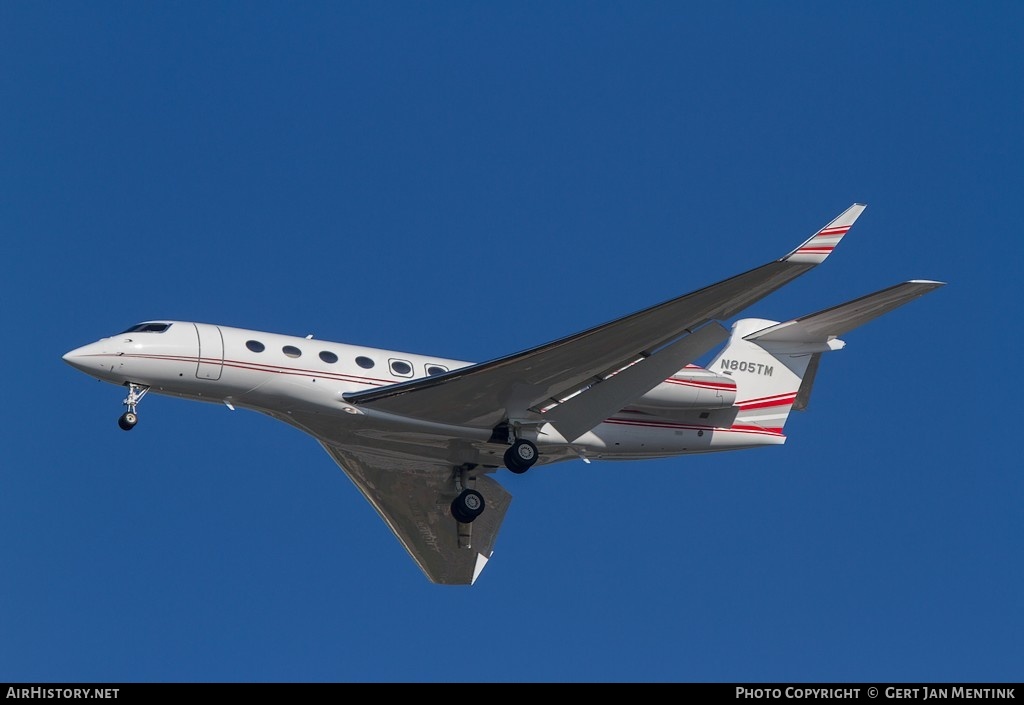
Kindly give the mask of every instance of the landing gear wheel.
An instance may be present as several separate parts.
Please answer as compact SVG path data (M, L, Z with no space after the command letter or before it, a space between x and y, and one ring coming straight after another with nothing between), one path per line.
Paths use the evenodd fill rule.
M530 441L523 439L517 439L506 451L504 455L504 463L507 468L514 473L519 474L525 473L536 461L538 457L538 451L536 445Z
M471 489L466 489L454 499L451 505L451 512L453 517L459 522L468 524L472 522L484 511L485 505L484 498L478 491Z
M137 406L141 400L149 390L148 386L143 385L131 382L126 382L125 385L128 389L128 394L123 403L126 408L126 412L118 419L118 424L121 429L127 431L131 430L138 422L136 411Z

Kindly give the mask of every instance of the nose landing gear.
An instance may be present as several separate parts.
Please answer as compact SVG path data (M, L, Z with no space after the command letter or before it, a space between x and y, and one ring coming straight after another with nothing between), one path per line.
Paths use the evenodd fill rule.
M125 384L128 388L128 394L123 403L128 410L118 418L118 426L123 430L128 431L134 428L138 421L137 410L137 406L143 397L148 391L150 387L129 382Z

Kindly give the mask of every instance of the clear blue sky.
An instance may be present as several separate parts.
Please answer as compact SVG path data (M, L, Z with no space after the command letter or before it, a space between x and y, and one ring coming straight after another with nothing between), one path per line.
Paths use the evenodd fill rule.
M0 681L1020 681L1024 676L1023 482L1019 455L1021 204L1024 109L1021 3L327 2L15 2L0 3L0 217L5 378L0 483ZM641 463L568 463L499 478L515 496L491 563L472 589L430 585L363 497L311 438L255 413L149 395L132 434L116 428L124 390L91 380L60 361L63 352L150 318L198 320L481 361L592 326L777 258L857 200L869 207L829 262L754 307L749 314L783 321L910 278L940 279L950 285L846 336L848 347L824 360L809 411L790 420L785 447Z

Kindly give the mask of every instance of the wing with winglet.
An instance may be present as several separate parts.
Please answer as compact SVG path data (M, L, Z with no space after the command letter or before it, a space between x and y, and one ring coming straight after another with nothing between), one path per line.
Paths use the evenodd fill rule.
M727 319L823 262L866 207L855 203L785 257L744 273L608 323L526 351L432 377L345 395L346 401L399 415L462 426L492 428L506 420L535 421L546 420L541 411L581 393L590 394L623 369L648 365L679 370L721 341L707 332L698 344L672 346L712 321ZM641 395L669 375L643 375L637 370L632 373L636 385L628 391L623 384L614 394L616 400ZM560 417L567 438L578 436L590 421L601 422L604 407L596 420L566 410L550 417ZM655 354L669 349L671 354Z

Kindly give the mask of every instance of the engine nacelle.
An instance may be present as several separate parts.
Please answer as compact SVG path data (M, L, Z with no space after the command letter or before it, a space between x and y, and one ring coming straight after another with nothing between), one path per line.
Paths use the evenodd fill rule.
M683 369L645 394L629 406L633 408L654 412L683 409L717 409L731 407L736 399L736 383L732 378L697 367Z

